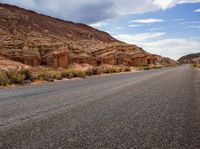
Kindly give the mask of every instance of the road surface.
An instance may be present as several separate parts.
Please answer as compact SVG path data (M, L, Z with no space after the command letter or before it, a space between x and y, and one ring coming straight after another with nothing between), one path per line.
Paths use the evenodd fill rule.
M0 90L0 148L10 148L23 149L36 148L41 149L50 148L54 149L77 148L93 149L98 148L116 148L123 149L132 148L141 149L145 148L176 149L200 149L200 71L194 69L188 65L183 66L133 73L129 73L90 77L86 79L57 82L43 85L39 85Z

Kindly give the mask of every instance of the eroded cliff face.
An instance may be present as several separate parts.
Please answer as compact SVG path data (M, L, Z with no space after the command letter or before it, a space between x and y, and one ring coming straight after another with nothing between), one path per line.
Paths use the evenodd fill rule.
M0 4L0 55L12 60L20 62L28 65L37 66L41 65L59 67L68 67L68 65L72 63L85 64L89 64L95 66L103 64L132 66L151 65L162 61L162 58L148 53L141 48L134 45L130 45L119 41L112 37L107 33L98 30L83 24L78 24L61 20L38 14L34 12L19 8L15 6Z

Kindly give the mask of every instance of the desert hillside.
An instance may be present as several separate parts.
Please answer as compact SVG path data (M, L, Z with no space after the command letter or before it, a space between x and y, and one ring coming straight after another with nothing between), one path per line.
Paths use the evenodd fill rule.
M18 61L27 65L36 66L42 65L44 66L63 67L67 68L71 63L84 64L95 66L103 64L133 66L145 66L158 64L161 65L168 65L176 63L172 60L148 53L138 46L127 44L117 40L107 33L98 30L84 24L79 24L54 18L36 13L32 11L23 9L15 6L4 4L0 4L0 56L10 60Z
M178 60L178 61L183 64L195 64L196 63L200 64L200 53L196 53L192 54L186 55L182 57Z

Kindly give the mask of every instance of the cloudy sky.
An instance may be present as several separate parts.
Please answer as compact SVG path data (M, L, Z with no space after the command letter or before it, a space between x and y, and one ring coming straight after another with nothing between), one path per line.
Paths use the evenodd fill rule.
M62 19L85 23L94 27L108 32L115 37L128 43L139 45L149 52L166 56L176 59L183 55L196 52L200 52L200 0L0 0L1 3L7 3L17 5L24 8L29 9L45 14L60 18Z

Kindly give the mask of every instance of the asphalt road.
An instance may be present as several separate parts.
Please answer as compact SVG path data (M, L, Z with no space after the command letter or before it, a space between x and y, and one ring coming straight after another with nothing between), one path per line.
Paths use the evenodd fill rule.
M188 65L184 66L133 73L117 74L106 76L96 76L81 80L75 80L52 83L43 85L39 85L0 90L0 149L9 148L23 149L36 148L41 149L50 148L54 149L77 148L93 149L98 148L116 148L123 149L132 148L141 149L145 148L162 149L200 149L200 71L194 69Z

